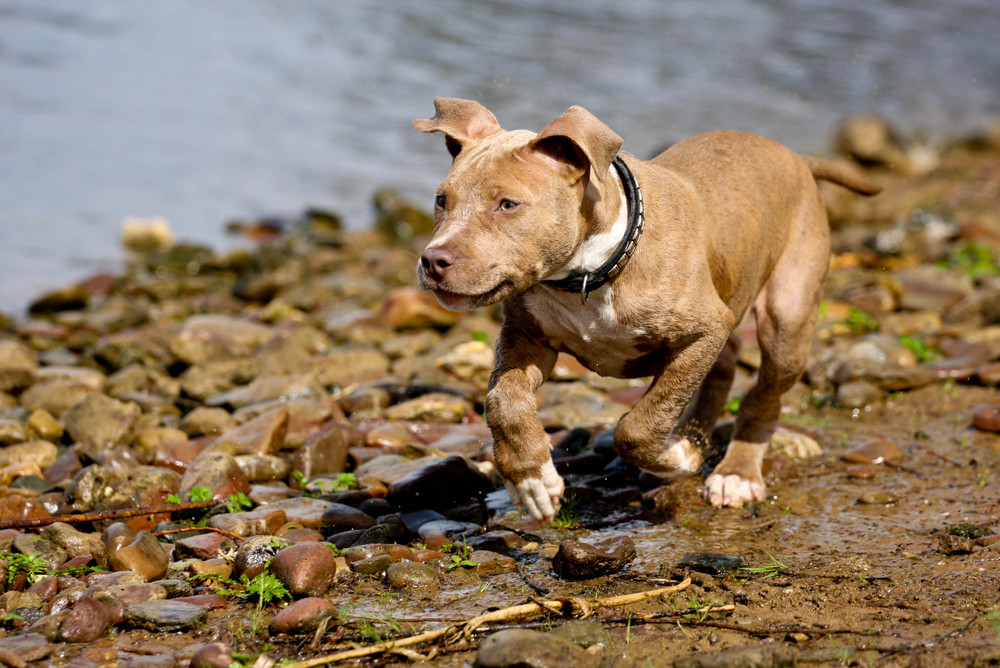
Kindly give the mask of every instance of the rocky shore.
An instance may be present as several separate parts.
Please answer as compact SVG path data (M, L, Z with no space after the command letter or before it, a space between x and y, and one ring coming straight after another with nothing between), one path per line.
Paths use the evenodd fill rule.
M431 229L428 215L388 192L376 195L378 219L370 232L345 231L334 214L310 209L297 220L232 223L251 248L223 253L175 240L161 223L128 227L129 263L121 275L99 275L34 300L26 317L0 316L0 657L0 665L272 666L366 650L377 665L616 666L836 665L886 658L944 666L1000 658L997 561L1000 444L1000 134L933 143L900 140L878 119L853 119L840 130L834 148L886 190L870 200L825 187L835 250L807 373L788 396L768 461L770 501L744 510L714 510L699 502L698 479L659 480L640 474L615 458L610 430L643 392L646 382L600 378L566 355L537 396L569 492L554 524L541 527L511 506L495 471L482 406L500 312L449 313L414 285L415 254ZM750 383L760 356L748 321L731 409ZM442 629L428 642L389 647L384 642ZM732 415L722 415L712 442L723 445ZM520 611L468 624L483 612L516 608Z

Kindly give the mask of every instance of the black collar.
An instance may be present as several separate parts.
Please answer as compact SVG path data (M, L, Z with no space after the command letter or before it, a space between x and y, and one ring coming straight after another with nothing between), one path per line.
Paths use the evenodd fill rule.
M571 275L557 280L542 280L542 284L548 287L564 291L582 294L586 300L590 293L616 277L634 253L638 241L644 230L644 214L642 193L633 174L621 157L617 156L612 163L620 176L624 187L626 202L628 209L628 226L625 234L612 255L597 269L588 273Z

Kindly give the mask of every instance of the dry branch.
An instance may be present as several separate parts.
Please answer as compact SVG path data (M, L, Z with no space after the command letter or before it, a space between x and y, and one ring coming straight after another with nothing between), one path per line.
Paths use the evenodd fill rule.
M88 512L39 518L29 518L16 520L0 521L0 529L38 527L60 522L69 524L134 517L138 516L179 512L188 510L205 509L218 505L216 501L198 502L160 505L126 509L120 509Z

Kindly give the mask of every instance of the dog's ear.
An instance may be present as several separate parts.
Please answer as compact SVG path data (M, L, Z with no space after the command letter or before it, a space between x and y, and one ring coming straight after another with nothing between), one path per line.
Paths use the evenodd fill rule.
M554 160L574 168L582 173L589 166L595 179L602 182L607 178L611 163L621 149L623 142L621 137L584 108L577 106L573 106L542 129L529 145L529 149L539 152Z
M446 146L454 159L464 147L477 143L489 136L502 130L494 115L482 105L475 101L453 98L436 97L434 101L436 115L430 119L418 119L413 122L414 127L424 133L443 132L446 136Z

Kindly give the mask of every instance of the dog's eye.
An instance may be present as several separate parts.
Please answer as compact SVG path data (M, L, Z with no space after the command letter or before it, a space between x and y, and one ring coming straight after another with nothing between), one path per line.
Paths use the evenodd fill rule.
M435 207L440 209L444 209L446 204L446 195L440 194L435 197Z
M518 206L518 203L508 199L503 199L499 205L499 209L503 211L510 211L514 209Z

